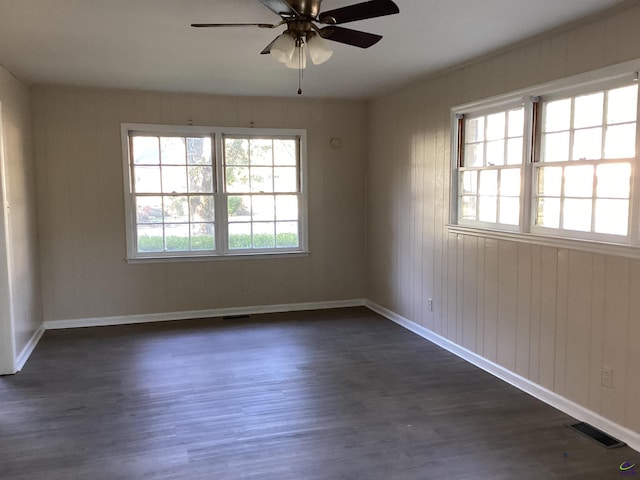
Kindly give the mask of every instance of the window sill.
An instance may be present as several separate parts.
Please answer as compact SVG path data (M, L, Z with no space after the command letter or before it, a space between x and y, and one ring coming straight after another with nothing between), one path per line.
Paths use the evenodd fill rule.
M517 242L551 247L578 250L599 254L622 256L631 258L640 259L640 247L618 243L591 240L559 237L529 233L495 230L450 224L447 225L449 233L460 235L466 235L499 240L505 240Z
M243 252L243 253L220 255L204 255L182 256L178 255L164 256L129 257L125 259L128 264L155 263L195 262L210 261L245 260L271 259L275 259L299 257L305 257L310 255L310 251L295 251L293 252L280 252L268 253L264 252L252 253Z

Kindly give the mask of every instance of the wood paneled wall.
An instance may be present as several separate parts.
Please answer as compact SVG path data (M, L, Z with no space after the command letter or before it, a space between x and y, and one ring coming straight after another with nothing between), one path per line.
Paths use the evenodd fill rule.
M61 320L248 306L361 298L364 294L365 230L364 192L366 104L362 102L264 98L248 98L43 87L33 89L35 145L37 159L43 295L45 320ZM126 256L120 122L163 124L282 128L304 128L308 130L309 226L310 256L291 258L271 258L170 263L126 264ZM341 149L330 148L331 137L341 137Z
M368 167L367 245L368 249L367 295L369 299L530 380L635 431L640 433L640 262L620 257L449 233L450 121L450 107L610 65L640 58L640 9L637 5L567 31L559 32L413 85L372 102L369 123L370 161ZM601 386L601 369L604 364L614 369L614 389ZM427 310L427 297L434 300L433 313Z

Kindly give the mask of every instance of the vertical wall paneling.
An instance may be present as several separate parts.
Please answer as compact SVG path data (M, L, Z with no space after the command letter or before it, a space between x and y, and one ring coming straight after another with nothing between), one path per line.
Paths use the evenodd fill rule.
M567 325L567 299L569 271L569 251L565 249L558 249L557 280L556 306L555 325L555 361L554 384L554 391L564 396L565 395L566 367L567 344L568 340Z
M531 325L531 318L532 304L531 300L532 288L531 246L520 242L517 246L517 285L516 314L515 369L514 371L525 378L529 377Z
M618 257L607 257L605 269L604 334L604 364L613 369L613 388L604 387L602 393L602 414L619 423L624 423L625 407L627 382L626 377L629 351L626 347L629 333L630 275L630 263L627 259Z
M624 258L540 245L449 233L451 107L627 61L640 59L640 5L629 1L622 9L609 11L588 22L551 33L377 98L370 103L367 224L367 298L381 305L512 371L609 419L640 430L640 414L632 402L637 398L640 370L638 346L629 339L636 338L639 320L635 300L638 284L636 263ZM604 364L614 369L614 388L601 386L601 369ZM433 298L434 313L425 311L425 295Z

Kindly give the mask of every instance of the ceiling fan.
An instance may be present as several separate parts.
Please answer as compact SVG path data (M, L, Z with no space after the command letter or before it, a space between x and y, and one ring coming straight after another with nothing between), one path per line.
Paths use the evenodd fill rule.
M400 13L399 8L392 0L371 0L327 11L321 12L321 0L259 0L263 5L282 18L277 24L253 23L193 23L191 27L255 27L272 29L286 24L286 30L263 49L261 54L269 54L288 67L298 69L300 80L302 76L302 71L306 66L306 50L314 64L322 64L334 54L325 40L333 41L362 48L369 48L381 40L383 36L337 26L341 24ZM302 93L301 87L297 93Z

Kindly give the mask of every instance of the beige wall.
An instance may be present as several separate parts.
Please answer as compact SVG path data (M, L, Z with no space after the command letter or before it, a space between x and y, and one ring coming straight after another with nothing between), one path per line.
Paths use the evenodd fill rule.
M35 147L37 160L41 242L43 299L45 320L61 320L248 306L361 298L364 293L364 189L366 105L360 102L338 102L297 99L247 98L42 87L34 90ZM308 133L309 223L310 255L306 257L169 263L126 264L126 255L120 122L132 122L187 125L190 120L196 125L283 128L306 128ZM341 149L331 149L329 142L332 137L342 138Z
M36 212L35 169L32 144L31 98L30 89L0 66L0 102L2 106L2 121L5 155L6 175L5 184L7 189L6 196L8 202L7 219L8 233L7 237L10 256L9 280L12 286L12 297L16 354L20 353L42 322L42 311L40 297L38 247Z
M532 381L640 433L640 280L640 262L626 258L448 233L450 154L450 107L612 64L640 58L640 6L564 32L555 34L411 86L374 101L371 106L369 123L370 161L368 168L367 245L368 249L367 298ZM615 389L600 386L601 365L613 366ZM426 298L434 298L434 312L426 310Z

